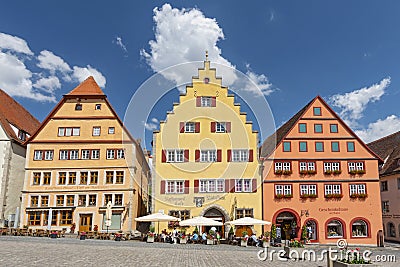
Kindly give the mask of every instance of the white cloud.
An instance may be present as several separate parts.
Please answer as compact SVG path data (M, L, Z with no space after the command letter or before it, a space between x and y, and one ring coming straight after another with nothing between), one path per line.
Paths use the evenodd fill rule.
M54 93L55 90L61 88L61 84L59 80L56 76L49 76L51 77L41 78L34 83L33 86L34 87L40 89L49 93Z
M251 69L249 64L246 65L247 70L246 74L250 80L246 82L245 87L244 85L243 90L251 92L257 96L263 95L267 96L273 92L274 92L272 85L264 74L259 75L253 72Z
M385 89L389 86L390 82L390 77L388 77L380 81L380 82L369 87L365 87L342 95L340 94L336 94L329 98L329 102L333 105L341 109L340 116L350 125L354 125L358 119L362 118L365 109L368 103L378 101L385 92Z
M222 30L215 19L206 18L200 10L196 9L182 9L172 8L170 4L164 4L160 9L154 8L155 35L155 39L149 42L150 48L150 52L141 49L141 54L153 70L153 71L158 72L167 68L173 66L183 63L197 61L205 58L205 51L208 51L210 61L220 64L232 67L232 71L227 69L226 73L218 73L218 75L223 77L223 83L230 86L237 78L234 72L235 67L226 59L222 57L220 48L217 46L217 42L224 39L224 35ZM162 73L164 77L175 82L178 86L190 82L192 76L197 75L198 66L192 65L191 67L186 65L181 68L179 66L168 70Z
M97 70L89 65L86 66L88 67L81 68L83 67L74 66L73 69L72 77L76 79L80 82L82 82L88 78L89 76L93 76L95 80L98 84L100 87L104 88L106 84L106 79L102 74L102 73Z
M43 69L49 70L52 75L53 75L57 72L55 71L60 71L64 76L65 80L70 80L68 74L72 71L70 67L62 58L47 50L42 50L44 51L41 51L38 57L37 57L39 62L38 62L37 66Z
M17 56L8 54L6 53L0 52L0 88L6 91L9 95L13 96L17 96L24 97L41 101L45 101L54 102L56 98L52 95L46 95L33 90L31 81L32 73L26 66Z
M10 95L28 98L38 101L56 102L56 90L61 88L60 78L67 82L84 81L88 76L92 75L100 86L104 88L106 83L106 79L101 72L89 65L83 67L73 66L73 68L60 57L47 50L42 50L36 58L34 54L30 49L26 41L18 37L6 34L0 32L0 88L4 90ZM36 65L40 68L39 72L34 72L26 66ZM25 64L25 60L29 60L31 64Z
M114 42L126 53L128 52L126 47L124 43L122 42L122 38L120 37L116 37L115 41L112 42Z
M147 130L152 131L157 129L159 124L159 123L158 119L154 118L153 119L152 117L151 122L145 122L144 125Z
M362 130L356 130L355 132L364 142L368 143L383 137L389 135L398 131L400 131L400 118L395 115L391 115L384 119L380 119L375 122L369 124L367 128Z
M14 52L20 53L28 55L33 55L33 53L28 46L26 41L18 37L3 33L0 32L0 48L3 50L10 50Z

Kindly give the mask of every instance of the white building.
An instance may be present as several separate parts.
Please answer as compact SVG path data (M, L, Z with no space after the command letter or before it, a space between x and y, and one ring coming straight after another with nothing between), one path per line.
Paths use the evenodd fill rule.
M36 130L40 125L39 121L35 118L16 101L0 89L0 226L8 226L13 227L15 220L18 216L19 208L21 204L21 191L23 187L25 172L25 163L26 147L24 143Z

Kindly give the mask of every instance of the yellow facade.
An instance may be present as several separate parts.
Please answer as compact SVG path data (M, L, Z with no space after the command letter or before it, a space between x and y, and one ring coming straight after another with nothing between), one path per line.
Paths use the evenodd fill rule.
M94 231L97 225L98 231L107 231L105 220L106 205L110 200L112 204L112 223L108 231L129 231L137 229L134 218L146 214L148 201L147 190L150 173L146 158L139 144L129 134L93 78L89 78L64 97L46 119L33 137L29 140L27 153L26 174L22 199L22 208L20 226L25 225L31 228L49 229L48 224L48 216L51 209L53 218L51 229L58 230L65 229L69 230L71 225L75 223L77 231Z
M201 215L225 222L247 215L262 219L260 179L258 171L259 166L257 153L258 133L252 130L252 123L246 120L246 113L241 113L239 104L234 103L234 96L228 94L228 88L221 85L222 79L216 77L216 70L210 67L210 61L204 61L204 69L199 69L197 77L192 78L192 85L187 87L187 93L181 95L179 103L175 104L172 112L168 112L166 120L161 122L159 131L154 132L153 141L153 162L155 170L153 177L153 194L154 212L159 211L185 219ZM230 226L217 228L223 236L227 236ZM160 230L168 227L167 223L160 223ZM261 227L256 226L254 230L261 235ZM209 229L203 228L203 232Z

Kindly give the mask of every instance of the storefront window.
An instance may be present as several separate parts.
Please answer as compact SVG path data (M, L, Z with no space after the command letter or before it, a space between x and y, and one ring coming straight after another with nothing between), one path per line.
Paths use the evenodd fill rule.
M332 220L328 222L327 228L328 238L342 238L343 236L343 227L341 222L337 220Z
M352 227L352 237L367 237L368 230L367 227L368 227L366 222L362 220L358 220L354 222L351 227Z
M389 237L396 237L396 232L394 224L389 222L388 225L388 231Z

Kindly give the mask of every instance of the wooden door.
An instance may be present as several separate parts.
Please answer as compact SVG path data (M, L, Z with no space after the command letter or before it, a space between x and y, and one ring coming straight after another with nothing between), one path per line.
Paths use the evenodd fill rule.
M236 226L236 230L235 235L238 237L242 237L242 233L243 231L247 231L248 236L251 236L252 235L252 231L251 227L247 226Z
M80 214L80 220L79 231L82 232L82 231L87 232L92 230L92 215L90 214Z

